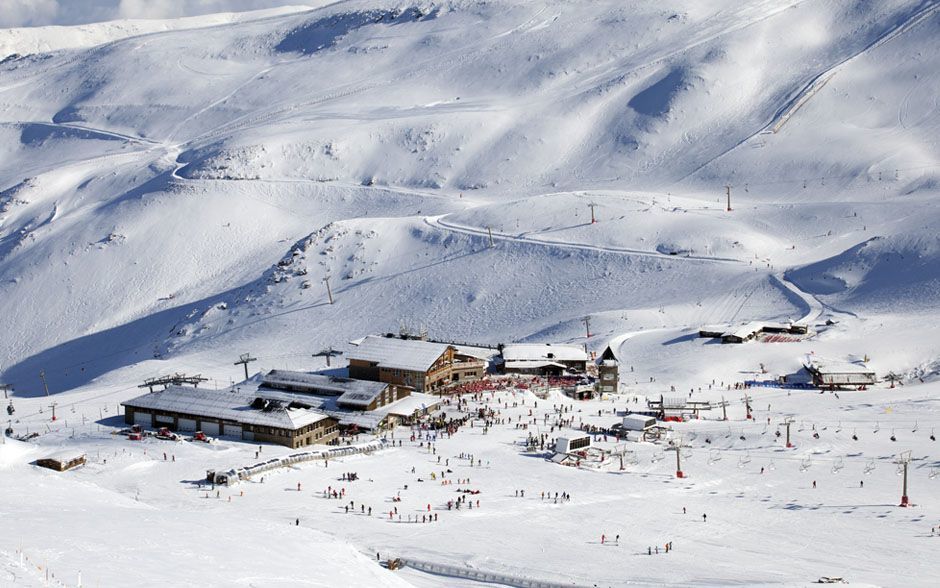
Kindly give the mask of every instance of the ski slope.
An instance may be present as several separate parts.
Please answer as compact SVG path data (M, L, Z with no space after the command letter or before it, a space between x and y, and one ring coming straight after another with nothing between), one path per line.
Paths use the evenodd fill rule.
M513 427L482 439L476 430L440 443L448 453L485 452L500 462L483 480L500 498L490 510L424 532L364 519L336 525L332 506L305 499L301 528L286 529L302 507L279 486L251 490L249 500L208 506L183 484L217 463L244 462L252 449L228 442L218 453L180 448L178 465L158 463L111 435L115 406L145 378L180 371L203 374L222 387L238 376L235 357L251 351L258 369L320 369L311 353L373 333L427 329L435 338L493 344L517 341L577 343L599 353L609 346L630 373L617 403L725 382L795 373L807 352L833 358L868 357L873 370L900 376L904 389L820 397L770 392L771 418L845 424L841 436L813 446L816 459L889 463L903 443L865 438L856 450L845 435L852 428L921 428L909 445L928 472L935 451L922 437L932 422L940 362L940 230L939 3L930 0L629 2L349 0L335 3L159 21L129 21L0 31L0 381L14 385L18 429L45 430L49 415L40 370L60 408L99 422L73 439L64 427L25 447L3 450L4 504L17 518L17 531L0 545L0 569L37 586L40 578L19 564L18 547L74 584L79 569L107 586L124 583L139 551L183 557L170 579L178 584L323 585L351 569L347 585L441 585L462 581L409 570L396 576L374 566L374 548L434 564L589 585L727 583L798 585L832 573L862 584L900 585L886 570L902 562L919 571L903 585L928 585L937 571L924 552L936 506L920 491L921 511L892 511L895 476L871 484L872 500L861 501L848 480L809 495L801 472L767 483L729 457L707 469L701 440L691 451L702 460L689 489L678 484L647 447L642 474L577 473L518 455ZM815 334L798 342L722 346L694 337L702 325L803 319ZM27 463L53 445L137 453L63 477L38 471ZM59 526L52 508L26 508L38 502L60 505L66 492L75 496L63 533L68 541L112 553L139 522L148 541L136 551L123 548L91 576L92 551L63 551L43 538ZM364 460L383 482L361 495L378 506L392 486L407 484L421 447ZM584 501L562 513L508 499L519 471L534 485L567 486ZM629 555L592 546L610 513L635 523ZM668 518L691 504L729 513L720 538ZM632 555L674 536L682 564ZM717 448L770 461L777 450L767 443L735 445L733 435ZM303 556L311 540L337 564L312 570ZM243 544L236 537L271 534L295 533L295 542ZM291 474L320 485L326 473L308 467ZM883 536L893 547L882 550L854 538ZM280 572L255 577L254 555ZM667 518L640 507L660 500ZM513 534L531 522L532 543ZM574 537L571 549L557 548L558 537ZM223 576L187 573L225 567ZM445 548L435 535L462 538ZM700 439L712 424L690 428ZM99 534L91 521L108 520Z

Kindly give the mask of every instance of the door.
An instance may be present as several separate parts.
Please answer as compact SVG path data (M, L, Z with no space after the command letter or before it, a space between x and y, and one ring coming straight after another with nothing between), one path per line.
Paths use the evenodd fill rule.
M242 439L248 441L254 441L254 435L252 431L243 431L242 434Z
M196 420L194 419L178 418L178 429L181 431L187 431L191 432L197 430L196 424Z
M152 427L152 416L150 412L146 412L134 411L134 423L140 425L147 427Z
M223 435L238 438L240 439L242 436L242 427L239 425L230 424L226 423L224 426L224 430Z
M207 421L202 421L202 431L206 434L212 436L218 436L220 432L220 427L217 422Z

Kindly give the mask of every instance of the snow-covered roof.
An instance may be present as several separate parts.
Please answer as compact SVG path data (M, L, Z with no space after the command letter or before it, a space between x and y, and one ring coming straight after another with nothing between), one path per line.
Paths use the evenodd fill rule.
M773 330L784 331L790 329L792 325L788 323L757 321L752 321L741 325L732 329L724 331L722 337L733 336L738 338L745 339L760 333L766 329ZM701 330L709 330L704 328Z
M466 345L455 345L455 353L457 354L469 356L474 358L486 361L493 360L491 359L500 353L495 349L482 347L478 347Z
M807 356L805 364L807 368L822 374L874 374L874 370L862 364L845 361L827 359L814 356Z
M507 361L503 364L505 369L537 369L550 366L558 367L563 369L567 367L563 364L551 361L531 360L524 360L520 361Z
M70 450L61 450L45 456L39 459L52 460L63 463L83 458L87 455L84 451L77 449Z
M427 371L445 352L449 346L445 344L391 337L367 336L359 344L347 353L348 359L372 362L381 367L421 372Z
M535 361L539 360L574 361L587 361L588 357L583 347L577 345L561 344L512 344L504 347L502 354L505 361Z
M421 393L413 393L408 396L388 405L381 407L381 411L398 416L410 416L417 410L431 410L437 408L441 403L440 397Z
M355 402L365 398L369 399L366 404L379 395L389 386L385 383L347 378L330 375L284 370L271 370L262 379L262 386L321 395L340 396L340 402Z
M292 403L301 405L334 418L341 424L346 425L356 424L362 428L375 429L390 414L398 416L411 416L415 410L426 408L433 409L439 406L441 401L439 397L427 394L413 392L409 395L396 401L369 411L343 406L342 396L326 396L293 391L266 388L261 382L236 385L236 394L249 398L261 398L280 401L286 405Z
M270 410L254 409L251 404L257 396L231 389L221 391L177 386L171 386L166 389L146 394L122 403L123 405L143 410L155 410L230 421L247 424L293 430L315 423L329 416L324 413L304 408L277 408Z

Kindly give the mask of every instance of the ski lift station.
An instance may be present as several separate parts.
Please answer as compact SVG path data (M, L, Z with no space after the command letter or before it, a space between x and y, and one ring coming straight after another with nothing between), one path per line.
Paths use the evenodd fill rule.
M559 437L556 439L555 452L559 454L568 454L589 449L592 445L592 438L586 434L585 436L571 437Z
M628 431L644 432L656 426L657 422L654 417L635 414L630 414L623 417L622 426L623 424L623 430Z

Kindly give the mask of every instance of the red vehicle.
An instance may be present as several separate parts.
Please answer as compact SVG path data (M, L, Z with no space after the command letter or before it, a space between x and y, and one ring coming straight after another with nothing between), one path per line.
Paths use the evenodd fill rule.
M161 427L156 434L156 437L163 440L180 441L181 437L175 433L171 431L166 427Z
M204 434L204 432L200 431L196 431L190 441L197 441L207 443L211 443L213 439Z
M128 439L135 441L141 441L143 438L143 430L141 425L136 424L132 426L131 430L128 434Z

